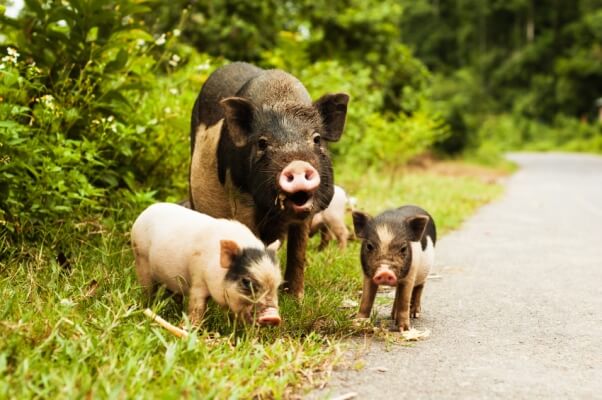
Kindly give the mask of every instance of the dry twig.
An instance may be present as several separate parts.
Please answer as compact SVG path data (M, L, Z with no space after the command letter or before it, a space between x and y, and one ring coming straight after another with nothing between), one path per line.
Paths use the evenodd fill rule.
M185 338L188 337L188 332L171 324L165 320L148 308L144 309L144 314L160 325L174 335L181 338Z

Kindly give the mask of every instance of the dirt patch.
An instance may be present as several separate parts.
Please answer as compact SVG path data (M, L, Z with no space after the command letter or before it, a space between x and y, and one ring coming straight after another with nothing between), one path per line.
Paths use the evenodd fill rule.
M465 161L445 160L439 160L430 154L424 154L410 160L406 167L408 171L423 171L445 176L460 177L474 177L485 183L491 184L496 183L510 175L512 173L506 168L495 168L469 163Z

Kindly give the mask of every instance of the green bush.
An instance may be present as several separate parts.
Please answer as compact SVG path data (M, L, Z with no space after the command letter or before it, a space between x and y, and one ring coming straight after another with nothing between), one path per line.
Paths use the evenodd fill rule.
M152 200L152 193L142 189L149 176L166 177L171 172L161 168L166 148L174 141L156 136L162 117L140 112L150 89L154 86L157 70L165 58L173 63L169 50L165 50L164 36L153 37L140 21L140 16L150 11L146 3L129 0L110 1L43 1L31 0L18 19L2 18L5 46L0 71L0 180L2 187L0 194L0 219L12 235L34 236L36 227L77 223L95 213L101 213L123 207L122 199L147 203Z
M224 1L211 10L193 6L179 11L151 1L123 0L30 0L17 19L1 17L0 50L3 54L0 77L0 220L11 237L38 237L41 227L50 232L55 226L81 227L84 220L94 224L104 215L109 217L104 224L127 224L144 205L157 200L178 201L186 197L189 159L189 117L194 100L208 74L228 60L200 53L187 43L203 39L211 49L233 48L237 42L220 42L222 33L229 37L246 32L257 39L257 32L277 32L250 50L243 46L230 53L265 67L276 67L292 72L305 84L315 99L326 92L343 91L352 95L346 131L341 141L331 146L336 168L344 169L403 162L433 145L448 133L434 104L427 98L428 71L397 38L399 32L395 26L401 9L389 2L372 9L359 1L344 13L331 13L327 4L276 5L274 11L262 7L260 15L251 15L245 6L235 6L240 23L251 25L240 31L233 25L218 35L215 30L227 19L230 2ZM368 29L374 40L365 37L359 50L341 37L352 38L360 30ZM196 19L210 11L221 16L200 27ZM347 8L344 2L337 2L335 10ZM282 22L290 10L291 21ZM258 19L272 26L258 26Z

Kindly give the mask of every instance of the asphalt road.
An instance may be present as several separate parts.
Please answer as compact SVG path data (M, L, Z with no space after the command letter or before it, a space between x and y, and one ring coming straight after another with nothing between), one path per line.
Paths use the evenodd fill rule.
M355 391L360 399L602 399L602 158L588 155L522 153L509 156L521 167L506 183L506 192L501 199L484 207L458 230L442 238L437 247L437 271L443 278L428 281L423 297L423 314L415 324L418 329L431 329L431 336L409 347L397 346L387 348L382 341L373 340L361 357L365 364L359 372L352 369L335 371L330 382L323 390L311 393L307 398L332 398Z

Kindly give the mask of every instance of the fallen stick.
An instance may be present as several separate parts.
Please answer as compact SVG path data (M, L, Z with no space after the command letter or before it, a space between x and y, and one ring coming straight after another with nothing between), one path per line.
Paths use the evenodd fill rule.
M341 395L337 397L332 398L331 400L349 400L354 398L358 396L358 393L354 392L349 392L349 393Z
M188 332L171 324L158 315L148 308L144 309L144 314L174 335L180 338L184 338L188 337Z

